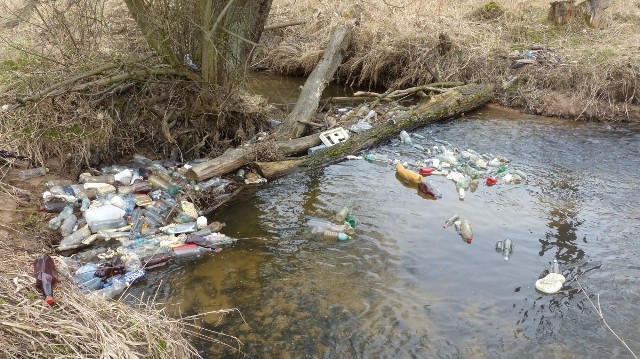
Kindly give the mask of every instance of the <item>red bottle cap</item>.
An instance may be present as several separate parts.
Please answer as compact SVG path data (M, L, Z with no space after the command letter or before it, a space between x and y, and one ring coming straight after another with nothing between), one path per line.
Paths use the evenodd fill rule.
M54 304L54 300L52 296L47 296L45 299L45 301L47 304L52 305Z
M497 178L491 177L487 177L486 182L487 185L490 186L497 184L498 180Z
M469 244L471 244L473 238L471 237L467 238L466 237L466 242Z
M419 169L419 174L422 175L429 175L436 169L434 168L428 167L424 167Z

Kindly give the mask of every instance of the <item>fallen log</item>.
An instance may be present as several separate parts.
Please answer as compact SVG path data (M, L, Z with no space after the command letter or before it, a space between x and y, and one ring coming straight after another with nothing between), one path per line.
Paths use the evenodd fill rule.
M276 132L275 137L284 139L300 137L306 129L306 125L304 121L310 122L310 119L316 114L322 93L329 82L332 80L336 70L341 63L345 52L349 44L350 40L351 28L347 25L341 25L334 32L329 43L321 59L305 82L297 102L294 108Z
M222 155L205 162L195 165L187 171L186 175L189 179L194 180L199 182L215 176L220 176L233 171L242 166L254 161L256 157L256 153L263 144L260 142L250 145L228 149ZM276 141L275 146L278 154L285 156L295 155L304 152L309 148L320 144L321 142L317 134L306 136L290 140Z
M493 98L494 87L490 85L478 84L468 84L434 96L410 110L396 120L380 124L369 130L354 134L347 140L326 149L298 159L294 161L288 160L277 163L269 162L254 162L253 165L265 178L270 179L283 175L300 167L315 167L325 165L336 161L348 155L382 142L396 136L403 130L410 130L439 121L461 115L484 105Z

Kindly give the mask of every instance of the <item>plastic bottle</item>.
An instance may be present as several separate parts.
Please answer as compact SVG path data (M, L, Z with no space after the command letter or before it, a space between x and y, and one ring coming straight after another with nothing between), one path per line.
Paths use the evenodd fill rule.
M91 225L94 221L103 220L116 219L123 218L124 214L124 210L115 206L111 204L105 204L105 205L98 207L89 208L85 213L85 217L88 224Z
M471 226L469 222L465 219L462 219L464 220L454 222L454 226L459 235L461 236L463 240L470 244L471 243L473 238L473 234Z
M312 234L313 233L323 232L325 230L330 230L338 232L343 232L349 235L354 234L354 230L350 224L346 223L340 224L336 224L328 220L317 218L312 217L307 219L307 226L311 227Z
M428 195L430 195L437 199L443 198L441 193L432 181L427 179L423 179L418 185L419 190Z
M453 224L455 221L459 219L459 215L458 214L454 214L444 222L443 227L444 228L446 228Z
M100 230L117 229L125 226L129 223L123 218L114 219L96 220L90 223L90 228L92 233L96 233Z
M188 233L194 232L197 230L197 226L196 222L187 222L189 223L185 223L176 225L171 225L163 228L162 231L167 234L171 234Z
M63 211L64 209L68 204L67 200L56 198L52 198L48 200L42 205L39 208L40 211L44 211L48 213L59 213Z
M115 181L114 175L110 175L90 176L92 175L86 176L82 176L81 174L79 182L84 184L91 183L102 183L114 185Z
M389 158L387 155L374 153L369 153L371 154L365 154L363 158L368 161L373 162L384 162L388 163L389 162Z
M346 218L349 214L349 210L347 207L343 207L339 212L338 211L334 217L335 222L341 224L345 222L346 220Z
M413 145L413 142L409 134L404 130L403 129L400 133L400 137L401 141L402 142L409 145Z
M79 244L85 239L91 236L91 231L88 226L84 226L71 234L67 236L65 236L59 244L60 247L67 247Z
M36 177L43 176L49 172L48 168L44 167L36 167L38 168L33 168L25 170L20 171L19 173L19 177L24 180Z
M503 241L503 252L504 259L505 261L509 260L510 255L513 253L513 244L510 238Z
M48 255L44 254L36 258L34 262L34 276L36 280L36 287L41 291L42 291L45 297L45 302L50 305L54 305L53 290L57 282L57 273L53 259Z
M554 258L551 269L551 273L562 274L559 268L559 264L557 260L557 259Z
M179 188L177 186L173 185L169 182L158 176L154 174L153 174L149 176L148 180L147 180L152 187L166 191L169 195L173 196L177 194L179 192Z
M48 225L50 229L54 230L58 230L61 226L63 221L73 213L73 205L69 204L68 204L57 216L50 220Z
M70 180L50 180L46 182L45 181L44 186L47 188L51 188L55 186L62 186L69 185L73 185L73 182Z
M73 229L77 222L77 217L73 214L72 214L68 216L68 217L64 219L60 228L61 235L64 237L71 234L73 231Z
M101 289L94 292L101 298L106 299L112 299L121 294L126 288L126 283L123 279L116 278L111 281L111 285Z
M340 241L348 240L352 238L352 237L344 233L335 231L328 230L324 230L322 234L325 239L335 242Z

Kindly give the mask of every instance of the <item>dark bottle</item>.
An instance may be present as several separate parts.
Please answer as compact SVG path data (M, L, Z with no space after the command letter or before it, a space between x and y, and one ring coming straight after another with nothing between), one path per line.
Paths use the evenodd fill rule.
M49 255L43 254L35 259L34 264L34 276L36 280L36 287L44 294L46 303L50 305L54 305L53 290L57 281L57 273L53 259Z
M39 207L40 211L44 211L50 213L59 213L63 211L67 205L68 203L67 201L62 199L56 198L52 198L44 203L44 204Z

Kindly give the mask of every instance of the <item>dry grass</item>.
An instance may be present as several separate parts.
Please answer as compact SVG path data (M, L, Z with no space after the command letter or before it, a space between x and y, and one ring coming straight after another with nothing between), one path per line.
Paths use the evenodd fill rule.
M308 62L317 56L306 56L322 50L335 24L353 20L357 23L349 57L339 70L341 80L357 86L402 88L433 82L436 78L441 81L479 81L501 83L515 76L520 77L515 86L500 94L499 100L506 104L515 105L535 113L544 113L547 96L562 93L579 108L584 108L576 114L560 114L607 120L632 120L640 100L640 2L614 2L608 10L608 26L602 30L591 29L579 18L563 27L558 27L546 20L549 1L509 0L497 2L503 11L486 16L485 7L487 1L471 0L454 1L376 0L356 5L341 1L301 0L274 0L270 24L282 23L292 19L307 20L304 25L267 32L265 42L270 49L262 63L282 73L308 73L314 64ZM511 51L525 49L533 44L540 44L552 48L564 60L560 66L530 65L520 69L509 69L511 62L507 57ZM451 39L451 50L443 53L440 39L441 33Z
M170 319L163 311L148 303L142 303L135 308L116 301L106 301L80 293L78 289L63 278L54 291L57 304L51 307L44 303L40 295L34 287L34 280L30 274L32 269L28 266L35 257L26 253L17 253L15 248L0 247L0 253L4 260L0 275L0 356L4 358L72 358L83 357L106 358L185 358L198 357L197 353L184 337L186 325L178 320ZM62 263L58 261L57 267L62 269Z

